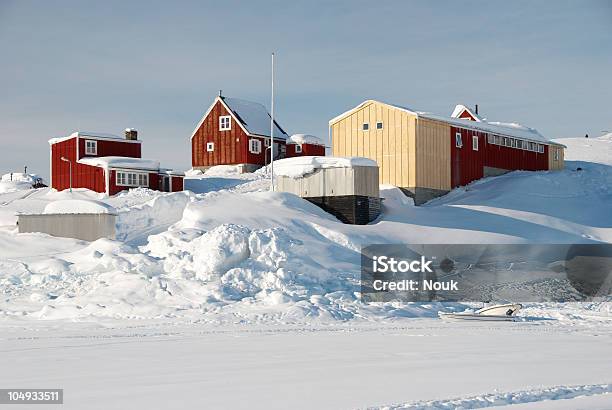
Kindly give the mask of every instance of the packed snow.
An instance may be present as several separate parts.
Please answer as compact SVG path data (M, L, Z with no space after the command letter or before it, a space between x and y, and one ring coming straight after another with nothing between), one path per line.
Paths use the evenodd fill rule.
M126 141L126 139L120 136L114 134L106 133L95 132L81 131L76 131L67 136L61 137L57 137L49 139L48 142L51 145L71 139L76 137L85 138L89 137L91 138L109 140L119 140ZM127 142L132 143L142 143L138 140L127 140Z
M77 199L69 199L65 200L59 200L51 202L44 207L43 214L115 214L116 212L113 207L101 201Z
M37 180L42 180L38 175L34 174L28 174L15 172L13 173L8 173L1 176L0 183L0 194L5 193L27 190L32 189Z
M290 144L307 144L320 145L324 145L323 141L318 137L312 135L304 134L293 134L292 136L287 139L287 143Z
M377 163L373 160L361 157L342 157L320 156L302 156L300 157L286 158L274 162L274 172L276 175L285 176L293 178L298 178L313 173L316 169L333 168L347 168L359 166L372 167L378 167ZM263 171L267 171L265 168Z
M160 161L137 158L114 156L108 156L104 157L87 157L79 159L78 162L84 164L92 166L101 167L105 169L114 168L120 168L137 169L158 171L160 167Z
M612 375L608 359L612 337L612 302L525 304L516 324L446 323L437 318L438 311L455 312L477 307L460 303L362 304L359 298L360 248L371 243L568 243L612 242L612 144L610 138L561 139L567 147L565 171L515 172L478 181L418 208L394 186L382 186L383 212L381 217L367 226L346 225L305 200L287 193L270 192L267 171L240 175L227 170L190 174L185 183L192 191L164 193L138 188L111 197L82 189L58 192L49 188L2 193L0 197L0 358L12 371L0 376L2 386L58 386L66 389L66 408L115 408L125 406L128 396L131 408L159 408L171 405L170 396L182 398L183 406L287 408L287 396L292 408L378 407L383 408L440 408L530 405L574 408L585 402L610 407ZM102 239L90 242L35 233L17 234L16 212L41 212L49 205L66 200L99 201L117 210L117 240ZM326 167L328 161L304 157L290 160L288 168ZM363 160L344 159L343 166L354 166ZM284 160L275 162L275 173L281 169Z

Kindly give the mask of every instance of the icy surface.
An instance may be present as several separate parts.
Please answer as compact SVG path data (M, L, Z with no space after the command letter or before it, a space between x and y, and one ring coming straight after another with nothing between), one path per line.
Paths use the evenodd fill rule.
M377 167L377 163L371 159L360 157L350 157L346 158L342 157L320 156L302 156L279 160L274 162L274 174L294 178L298 178L311 173L317 169L328 168L345 168L358 166Z
M60 200L51 202L43 209L43 214L115 214L116 212L112 206L100 201L77 199L69 199L65 200Z

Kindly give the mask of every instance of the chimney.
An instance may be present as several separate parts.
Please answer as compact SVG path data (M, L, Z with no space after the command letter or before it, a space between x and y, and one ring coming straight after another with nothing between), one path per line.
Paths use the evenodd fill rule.
M126 140L137 140L138 131L136 129L132 128L126 128L125 131L125 136Z
M475 114L478 115L478 104L476 104L475 107Z
M219 90L219 97L222 97L222 90Z

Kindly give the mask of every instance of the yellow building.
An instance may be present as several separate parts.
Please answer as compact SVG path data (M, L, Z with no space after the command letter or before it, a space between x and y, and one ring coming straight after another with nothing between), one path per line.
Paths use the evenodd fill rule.
M469 118L446 117L417 111L368 99L356 107L330 120L329 124L332 149L332 155L345 157L360 156L375 160L380 168L379 179L380 183L398 186L419 205L456 187L486 176L498 175L511 170L543 170L563 168L563 145L548 140L534 129L514 124L490 123L477 116L473 119Z

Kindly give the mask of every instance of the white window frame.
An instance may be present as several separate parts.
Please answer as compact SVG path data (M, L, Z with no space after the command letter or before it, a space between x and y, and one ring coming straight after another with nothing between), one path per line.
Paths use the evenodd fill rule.
M295 147L295 153L302 153L302 145L300 144L296 144Z
M523 141L519 139L517 139L516 142L516 148L518 149L522 149L522 147Z
M383 122L376 122L376 127L377 131L379 129L383 129Z
M261 152L261 141L257 139L249 139L249 152L253 154L260 154Z
M479 149L479 141L478 136L474 135L472 137L472 147L473 151L478 151Z
M115 182L117 186L136 187L149 187L149 174L141 172L116 171L116 178Z
M499 145L501 146L503 142L503 141L501 136L496 135L495 138L495 145Z
M490 144L494 145L495 143L495 139L494 135L488 134L487 137L487 143Z
M207 152L214 152L214 142L207 142L206 148Z
M544 145L542 144L538 144L538 153L544 153L545 151Z
M362 126L362 131L369 131L369 123L363 123Z
M219 116L219 131L226 131L231 130L231 115L226 115L222 116Z
M462 148L463 144L462 140L462 136L460 132L456 132L455 137L455 147L458 148Z
M85 155L97 155L97 141L93 140L85 140Z
M267 138L265 139L264 140L264 145L266 148L270 146L270 142L271 138Z
M554 151L553 154L553 160L555 161L559 161L560 157L559 152L560 150L556 148L554 148L553 151Z
M139 186L148 187L149 185L149 177L148 173L139 173L137 177L138 185Z

